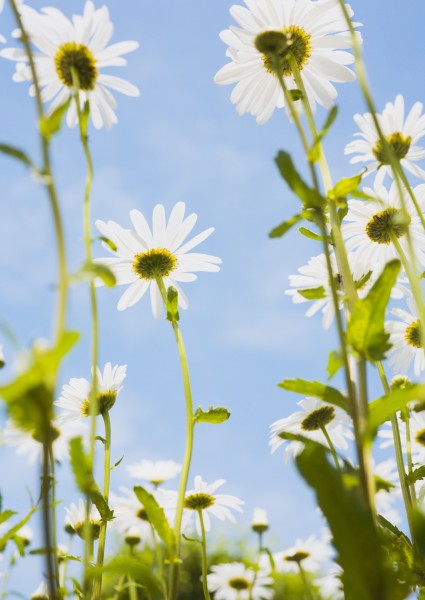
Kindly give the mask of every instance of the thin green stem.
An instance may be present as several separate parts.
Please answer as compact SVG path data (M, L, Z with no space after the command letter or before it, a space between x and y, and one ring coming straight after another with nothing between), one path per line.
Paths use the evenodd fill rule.
M412 451L411 442L410 416L410 414L408 407L403 412L406 430L406 452L407 458L408 474L411 475L413 471ZM410 493L413 505L417 505L417 499L415 487L414 483L409 484Z
M130 576L128 576L128 584L129 596L129 600L138 600L138 595L137 586L135 580ZM134 547L130 545L130 556L134 557Z
M206 540L206 535L203 517L202 513L202 509L198 509L198 514L200 522L201 530L201 540L202 540L201 544L202 552L202 580L204 596L205 600L211 600L208 588L207 581L207 563Z
M58 581L56 580L55 565L52 543L52 530L50 504L51 500L50 496L51 480L50 467L50 453L51 443L49 434L49 439L44 440L43 445L43 452L42 473L41 477L42 493L43 528L45 549L47 549L46 553L47 585L49 592L49 596L53 600L57 600L61 597L58 594Z
M333 443L325 426L321 424L320 428L323 434L330 449L336 468L338 472L341 472L341 469L335 447Z
M172 325L177 345L181 367L185 400L186 424L186 436L184 457L180 480L174 530L176 542L176 554L177 560L170 565L169 600L176 600L178 591L179 569L180 565L179 561L181 545L181 528L184 505L185 494L188 480L193 449L194 437L194 415L191 388L189 371L186 352L182 335L177 322L172 320ZM167 305L167 291L165 287L161 276L157 276L156 281L166 308Z
M55 576L59 589L60 587L59 566L57 546L57 537L56 510L56 491L55 468L55 464L53 448L53 444L50 444L49 451L50 468L51 486L51 508L52 530L52 550L54 558Z
M301 562L298 562L298 565L301 578L303 582L306 593L306 596L308 600L314 600L314 599L308 580L305 572L301 564Z
M111 424L109 412L102 413L105 429L104 456L103 496L106 503L108 504L109 496L111 465ZM99 573L95 578L93 586L93 591L92 600L99 600L101 596L102 582L102 576L101 569L103 566L104 560L107 526L107 521L103 519L100 528L96 568L99 569Z
M164 576L163 559L161 547L155 529L151 523L151 529L152 537L154 542L156 559L157 566L159 574L159 577L161 585L162 593L164 600L166 600L167 596L167 590Z

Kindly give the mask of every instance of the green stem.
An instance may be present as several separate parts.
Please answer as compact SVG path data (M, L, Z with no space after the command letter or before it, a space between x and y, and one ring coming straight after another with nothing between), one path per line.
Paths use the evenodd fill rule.
M44 543L46 550L47 585L49 592L49 596L54 600L59 600L58 589L58 582L56 578L54 559L52 544L52 529L50 505L51 500L50 497L51 476L49 467L50 463L50 454L51 442L49 434L49 439L44 440L43 445L42 480L42 500L43 522Z
M336 468L339 473L341 473L341 469L335 447L333 443L325 426L321 424L320 428L324 435L331 452Z
M206 536L204 522L202 513L202 509L198 509L198 513L200 522L201 530L201 536L202 544L201 542L202 554L202 578L204 597L205 600L211 600L208 588L207 581L207 563L206 540Z
M49 451L50 468L51 486L51 509L52 531L52 550L54 558L55 576L59 588L61 587L60 582L59 571L59 567L57 547L57 535L56 528L57 530L56 519L56 496L55 465L53 448L53 444L50 444Z
M406 431L406 449L408 470L408 474L411 475L413 471L412 453L411 446L411 441L410 418L410 413L407 407L403 412L405 421ZM415 487L414 483L410 483L409 487L413 506L417 504L417 499Z
M105 431L104 454L104 467L103 490L103 496L106 503L108 503L109 497L110 478L111 468L111 425L109 412L105 411L102 415L104 421ZM98 548L96 568L99 570L99 574L95 578L93 586L93 594L90 600L99 600L101 596L102 580L102 575L101 570L103 566L104 560L107 526L107 520L102 520L100 528Z
M135 580L134 580L129 574L128 579L129 600L138 600L138 593ZM134 557L134 547L130 546L130 556Z
M177 322L172 320L172 326L177 344L181 368L184 390L186 414L186 435L185 450L181 475L180 480L176 513L174 530L176 542L176 556L177 560L170 565L170 573L169 600L176 600L178 590L179 568L180 564L179 561L181 545L181 527L185 496L190 468L193 449L194 435L194 415L189 371L186 352L183 339ZM156 279L165 307L167 306L167 293L162 279L159 275Z
M308 600L314 600L313 595L308 582L306 574L300 562L298 562L299 571L302 579Z
M154 542L156 559L159 575L161 585L162 593L164 600L166 600L167 596L167 590L164 577L163 560L161 548L155 529L151 523L151 527L152 537Z

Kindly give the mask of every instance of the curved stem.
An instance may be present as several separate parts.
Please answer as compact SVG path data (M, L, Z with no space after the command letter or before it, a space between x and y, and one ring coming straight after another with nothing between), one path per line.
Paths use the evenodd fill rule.
M337 471L341 473L341 469L335 447L333 443L325 426L321 424L320 428L324 435L331 452Z
M300 562L298 562L299 571L302 579L308 600L314 600L313 595L308 582L306 574Z
M198 513L201 527L201 537L202 543L201 541L202 553L202 579L204 596L205 600L211 600L208 588L207 581L207 563L206 540L206 536L204 522L202 513L202 509L198 509Z

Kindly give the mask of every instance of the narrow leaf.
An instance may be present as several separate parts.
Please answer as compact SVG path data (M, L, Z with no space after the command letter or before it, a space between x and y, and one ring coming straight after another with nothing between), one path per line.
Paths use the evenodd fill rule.
M133 488L136 496L143 506L146 511L149 521L155 529L167 548L171 560L174 559L176 550L175 546L176 542L174 533L170 526L163 510L156 500L154 496L141 486L136 486Z
M411 473L407 475L406 476L406 480L409 484L413 484L418 481L425 479L425 466L421 466L416 469Z
M325 199L319 194L305 183L297 171L290 155L286 152L280 151L275 160L281 174L290 188L299 198L306 208L322 208L325 203Z
M302 214L297 214L285 221L270 231L269 236L271 238L279 238L289 231L292 227L303 219Z
M194 415L194 422L201 422L215 424L220 424L226 421L230 418L231 414L226 407L209 407L208 411L203 411L199 406Z
M326 121L322 129L318 134L307 154L308 160L312 162L317 162L320 158L320 144L323 139L327 134L329 130L336 118L338 113L338 109L336 105L329 111Z
M322 242L323 240L322 236L319 235L306 228L300 226L299 231L303 236L313 240Z
M43 117L40 121L40 132L45 139L50 140L61 128L63 118L70 104L71 100L71 95L65 103L61 105L55 110L50 114Z
M0 152L18 160L27 166L33 169L37 170L34 164L25 152L17 148L4 144L0 144Z
M308 300L317 300L321 299L326 298L326 292L324 286L320 286L315 288L299 289L298 288L297 293Z
M335 202L338 202L340 198L345 199L349 195L353 193L359 186L361 182L364 172L349 178L345 178L341 180L335 185L333 189L328 192L329 199Z
M14 511L10 510L6 510L0 514L0 524L4 523L17 513Z
M283 389L305 395L316 397L329 403L337 406L347 411L348 409L348 402L346 397L336 389L313 380L312 382L301 379L296 379L292 380L288 379L277 385Z
M330 352L328 359L327 370L329 376L328 379L332 379L335 374L341 369L343 365L343 361L339 350L335 350Z

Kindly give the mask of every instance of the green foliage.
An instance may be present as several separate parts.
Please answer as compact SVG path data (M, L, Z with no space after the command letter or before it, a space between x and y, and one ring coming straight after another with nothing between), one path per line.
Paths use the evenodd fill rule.
M298 213L289 219L283 222L270 231L269 236L271 238L280 238L290 230L293 226L299 222L304 218L302 213Z
M114 274L110 268L104 264L92 263L86 262L77 272L77 273L70 277L70 283L79 283L86 280L93 281L97 278L100 278L106 286L110 287L114 287L116 284L116 278Z
M405 598L408 590L406 585L397 581L391 562L385 553L370 511L360 492L359 486L352 486L352 476L350 476L350 485L346 485L342 475L328 462L326 450L318 444L310 443L305 444L305 449L296 459L298 469L306 481L315 491L318 503L326 518L332 533L334 545L338 553L338 561L344 570L343 579L346 600L401 600Z
M315 288L301 289L297 290L297 293L308 300L319 300L325 298L326 298L326 292L324 286L320 286Z
M112 575L116 582L122 576L129 576L141 586L143 593L145 593L144 598L161 599L161 584L157 577L153 574L152 565L145 562L136 556L128 556L120 555L114 557L101 568L96 566L89 569L89 573L93 576L101 573L105 575Z
M406 480L409 484L413 484L418 481L423 480L425 477L425 466L421 466L416 469L411 473L407 475L406 476Z
M278 386L288 391L290 391L305 395L316 397L329 403L337 406L347 411L348 409L348 403L347 398L336 389L316 381L312 381L312 382L301 379L288 379L278 384Z
M0 144L0 152L13 158L21 162L28 167L37 171L37 170L34 164L25 152L18 148L8 145L4 144Z
M40 120L40 133L46 140L50 140L54 135L60 131L64 115L68 109L71 101L71 97L69 97L65 103L61 105L55 110L52 113L45 116Z
M178 300L178 292L176 288L172 286L170 286L167 291L167 302L166 306L167 314L167 318L171 323L179 321Z
M231 414L227 408L223 407L214 407L210 406L208 411L203 411L199 406L194 415L194 419L195 423L201 423L201 422L213 424L220 424L226 421L230 418Z
M337 116L338 112L338 106L333 106L329 112L326 119L324 126L318 134L308 152L307 157L310 162L316 162L320 159L321 147L321 143L324 138L327 134L330 128L334 122Z
M93 474L89 459L84 450L82 436L71 439L69 446L70 448L70 461L75 480L78 487L83 494L89 496L91 500L95 505L104 521L111 521L114 517L114 513L109 507L99 489Z
M323 242L323 238L319 235L306 228L300 226L299 231L303 236L316 241Z
M290 155L284 151L280 151L275 160L281 175L291 189L299 198L305 208L322 209L325 204L325 199L317 192L305 183L297 171Z
M379 361L384 359L386 353L392 345L388 343L389 335L384 328L385 314L391 291L397 279L400 269L400 261L396 259L386 264L380 276L364 299L359 299L356 303L348 325L347 336L347 341L357 353L366 359L373 361Z
M31 508L27 515L3 535L0 538L0 553L3 553L5 549L8 542L12 540L15 541L15 538L22 527L28 523L36 509L37 508ZM12 511L6 511L6 513L10 512ZM18 543L19 546L19 540Z
M409 402L417 400L425 400L425 384L420 385L413 385L406 388L400 388L395 390L390 393L375 400L369 404L368 435L372 438L376 433L377 428L382 424L388 420L398 411L404 409Z
M327 372L329 376L328 379L332 379L335 374L341 369L343 365L343 361L339 350L334 350L329 353L327 368Z
M110 239L108 237L102 236L98 236L92 239L94 240L98 240L102 241L114 252L116 252L118 248L114 242Z
M174 533L170 526L163 510L154 497L154 496L141 486L136 486L133 488L136 496L143 506L146 511L149 521L156 531L168 550L170 563L176 558L176 541Z
M346 197L356 191L361 183L363 172L359 174L349 178L345 178L339 181L328 193L328 198L338 206L339 206L343 203L345 204Z

